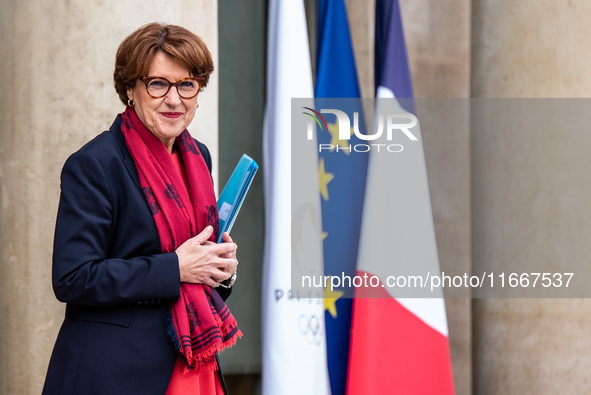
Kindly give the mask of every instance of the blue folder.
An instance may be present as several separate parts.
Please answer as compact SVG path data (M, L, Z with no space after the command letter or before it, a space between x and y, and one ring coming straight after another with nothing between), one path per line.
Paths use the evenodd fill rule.
M230 232L239 211L250 186L258 169L258 164L251 158L248 155L244 154L238 163L222 192L217 202L219 217L219 236L217 242L222 243L222 236L224 232Z

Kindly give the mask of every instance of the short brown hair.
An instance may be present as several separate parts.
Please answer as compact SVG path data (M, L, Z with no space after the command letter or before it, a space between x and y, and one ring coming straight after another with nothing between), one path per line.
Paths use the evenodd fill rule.
M195 34L180 26L161 23L151 23L141 27L124 39L117 50L114 74L114 85L121 101L126 105L128 100L127 89L135 87L138 78L147 76L152 61L157 52L161 51L179 60L188 67L193 77L200 77L204 79L203 87L207 85L210 75L214 69L212 56L204 42Z

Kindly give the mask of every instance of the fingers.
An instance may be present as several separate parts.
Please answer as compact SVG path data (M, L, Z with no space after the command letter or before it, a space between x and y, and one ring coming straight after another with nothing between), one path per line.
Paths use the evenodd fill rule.
M224 267L217 267L224 272L225 277L223 278L224 280L230 278L235 271L236 273L238 263L239 263L237 259L235 257L231 258L226 258L226 261Z
M230 278L235 271L238 263L236 256L237 246L226 231L223 236L223 243L217 244L209 240L213 232L213 227L207 226L203 231L193 238L188 240L176 249L179 260L179 266L181 282L196 283L201 283L209 285L216 288L220 282Z
M238 245L234 244L235 248L231 250L229 251L231 252L220 252L220 251L216 249L216 251L218 251L220 259L221 258L236 258L236 250L238 247ZM200 245L203 246L215 246L219 244L212 242L214 241L207 241ZM232 243L230 243L230 247Z
M233 243L233 241L228 232L224 232L222 236L222 241L225 243Z
M220 282L211 277L206 279L202 282L202 283L211 287L216 288L218 287Z
M236 249L222 255L221 256L225 258L236 258L236 252L237 246L233 241L228 232L224 232L222 236L222 240L223 244L232 244L236 245Z
M194 283L203 283L214 287L219 282L228 279L235 272L238 262L235 258L222 256L214 251L220 249L219 245L212 246L199 246L202 253L191 255L186 259L181 260L179 255L179 268L181 276L181 282ZM228 243L231 249L233 243Z
M231 242L226 242L228 243L223 243L217 244L213 247L211 248L214 248L216 253L220 255L222 255L235 252L237 250L237 246L235 243Z
M215 288L219 286L220 283L230 278L235 271L235 268L237 264L237 261L228 259L221 263L226 266L216 268L212 268L205 272L195 276L191 281L187 281L185 282L200 283L205 284Z
M220 282L229 279L236 270L236 267L238 263L236 260L232 260L228 259L227 265L223 267L219 267L218 269L212 277L212 278L218 282Z
M203 231L196 236L195 235L194 240L200 244L202 244L210 239L210 238L213 233L213 227L209 224Z

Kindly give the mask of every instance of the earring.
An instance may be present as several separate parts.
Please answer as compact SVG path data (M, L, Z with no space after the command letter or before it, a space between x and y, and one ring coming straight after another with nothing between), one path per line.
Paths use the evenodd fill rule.
M133 107L135 104L133 100L129 99L128 99L127 103L129 107Z
M199 103L197 101L196 108L200 107L199 106Z

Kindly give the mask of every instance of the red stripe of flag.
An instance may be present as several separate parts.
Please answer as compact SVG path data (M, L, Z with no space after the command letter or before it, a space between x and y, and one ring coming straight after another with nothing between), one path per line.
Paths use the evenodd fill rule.
M440 395L454 394L452 370L447 336L428 325L393 298L381 285L370 289L371 297L365 299L361 288L353 307L347 395L372 394L423 395L435 394ZM357 275L362 276L366 273L358 271ZM371 273L366 274L371 277Z

